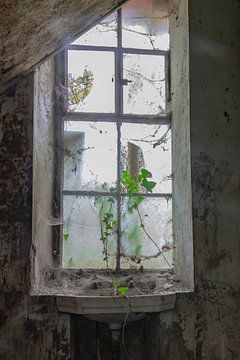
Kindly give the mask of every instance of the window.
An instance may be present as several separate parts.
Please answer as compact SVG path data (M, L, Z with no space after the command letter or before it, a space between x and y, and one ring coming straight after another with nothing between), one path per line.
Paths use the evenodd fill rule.
M171 174L171 138L170 119L168 111L169 92L168 85L169 47L168 21L160 16L155 1L141 2L129 1L126 5L102 21L67 47L65 59L65 91L64 136L64 147L62 204L64 224L62 234L62 266L66 269L135 269L153 269L168 268L172 266L172 212L171 207L172 197Z
M34 97L33 194L32 293L74 296L118 295L120 284L128 282L128 296L138 296L143 294L166 295L165 284L170 293L193 288L192 203L191 192L189 90L188 51L188 25L186 21L177 26L175 16L168 22L172 10L162 8L158 1L129 0L121 9L107 17L87 31L55 57L42 64L34 73L35 92ZM171 68L171 104L169 93L169 68ZM94 299L92 303L94 309L96 304ZM119 304L115 302L114 311ZM128 301L124 306L128 309Z

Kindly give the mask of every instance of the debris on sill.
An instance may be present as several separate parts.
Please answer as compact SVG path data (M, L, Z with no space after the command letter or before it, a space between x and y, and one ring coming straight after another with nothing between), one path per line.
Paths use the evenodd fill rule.
M62 295L85 296L113 296L120 295L118 289L127 289L126 296L153 295L162 294L172 292L182 292L188 289L182 284L174 273L172 269L166 270L157 272L149 271L138 272L122 271L118 274L114 273L107 273L103 271L63 270L56 271L54 278L52 276L49 272L45 272L45 284L51 289L51 293L55 289L58 293L60 288Z

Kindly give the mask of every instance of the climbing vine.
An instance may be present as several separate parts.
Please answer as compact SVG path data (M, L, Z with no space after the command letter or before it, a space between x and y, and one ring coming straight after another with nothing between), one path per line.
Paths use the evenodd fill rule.
M152 175L146 168L142 168L137 176L132 176L128 170L125 170L121 173L119 186L122 193L126 193L127 203L127 213L136 213L140 222L134 226L134 231L135 235L143 231L148 240L152 242L157 250L157 254L150 256L140 256L141 245L138 244L135 249L135 255L131 256L130 259L138 264L143 260L157 257L161 255L170 268L170 264L157 243L148 232L143 221L139 208L140 205L145 197L141 195L136 195L140 192L150 193L156 187L156 182L152 180ZM100 241L103 243L103 247L104 261L106 261L107 268L109 269L109 257L108 246L109 240L115 231L121 231L118 229L119 225L117 221L116 216L113 211L113 207L116 200L116 196L117 188L111 188L112 197L107 197L99 196L96 198L96 202L99 206L99 217L101 233ZM122 257L128 257L124 253L120 253ZM120 214L124 217L125 213ZM128 238L131 238L130 234Z

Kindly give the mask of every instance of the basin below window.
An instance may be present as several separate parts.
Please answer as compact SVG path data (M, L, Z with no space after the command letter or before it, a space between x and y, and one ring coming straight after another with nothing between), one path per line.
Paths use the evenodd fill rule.
M174 309L176 301L176 293L167 293L165 294L130 296L126 297L118 296L83 296L79 297L75 296L57 296L57 306L59 311L66 313L87 315L87 317L95 321L112 323L110 322L123 322L128 313L128 321L138 320L144 317L143 313L159 312Z

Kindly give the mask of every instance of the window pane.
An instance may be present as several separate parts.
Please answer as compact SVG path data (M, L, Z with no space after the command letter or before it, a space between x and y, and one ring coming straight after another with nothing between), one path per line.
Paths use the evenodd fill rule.
M130 174L136 179L142 168L147 169L153 176L147 180L156 182L155 186L152 190L152 192L168 193L172 193L171 166L171 131L168 125L129 124L125 122L122 126L121 135L121 162L122 170L127 169ZM140 186L139 191L145 191L147 190Z
M64 216L63 239L63 268L83 268L96 269L107 268L105 259L107 250L108 256L109 267L115 267L116 239L115 232L111 237L110 235L106 243L101 242L101 225L100 218L105 212L109 212L110 206L109 197L101 197L97 198L93 197L64 196ZM111 211L115 218L115 207L113 203Z
M122 236L121 252L123 256L121 260L121 268L139 268L142 264L143 268L152 269L166 268L169 267L168 261L172 265L172 220L171 201L163 198L144 198L140 205L138 211L134 210L131 213L128 209L132 203L125 197L122 204L122 216L121 220ZM162 251L168 262L158 253Z
M81 45L104 46L116 46L117 44L117 24L116 13L114 13L109 16L105 18L98 24L85 33L72 43L73 44Z
M76 51L68 50L68 83L69 105L69 110L77 112L98 112L109 113L114 112L115 105L114 104L115 99L114 74L114 53L110 52L90 51Z
M87 191L91 190L100 191L108 191L111 187L115 185L117 177L117 152L116 148L117 144L116 125L111 123L91 122L65 122L65 140L64 163L64 190L82 190Z
M131 0L122 6L123 12L123 30L122 34L123 42L123 46L126 47L144 49L155 49L168 50L169 48L168 17L169 11L167 5L163 5L163 2L154 0Z
M124 114L138 114L155 115L164 113L165 109L165 75L164 56L150 55L124 54L123 63L123 75L125 79L129 80L128 85L124 86Z

